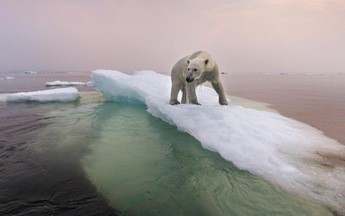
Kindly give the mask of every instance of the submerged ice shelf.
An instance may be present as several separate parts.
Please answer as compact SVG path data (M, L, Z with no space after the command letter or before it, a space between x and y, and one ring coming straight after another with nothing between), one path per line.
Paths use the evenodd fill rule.
M199 101L203 106L184 104L175 106L169 105L170 85L170 77L150 71L141 71L133 75L129 75L116 71L99 70L92 73L92 85L103 94L106 100L129 103L145 103L148 107L147 111L153 115L171 124L176 125L178 129L186 132L198 139L204 148L218 153L226 160L231 162L239 168L260 176L291 191L297 192L325 204L335 211L345 214L345 190L345 168L335 164L325 166L326 155L344 155L345 147L333 140L323 135L322 132L302 123L285 117L276 113L261 111L255 109L245 108L232 103L228 106L218 106L218 97L213 89L206 87L199 88L197 92Z

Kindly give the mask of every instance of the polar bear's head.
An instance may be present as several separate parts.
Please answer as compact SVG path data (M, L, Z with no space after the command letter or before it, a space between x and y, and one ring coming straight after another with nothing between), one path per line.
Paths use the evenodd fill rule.
M207 72L210 67L210 59L196 58L194 59L188 59L187 62L187 67L185 73L186 80L187 82L191 82L195 80L195 79L199 79L206 70Z

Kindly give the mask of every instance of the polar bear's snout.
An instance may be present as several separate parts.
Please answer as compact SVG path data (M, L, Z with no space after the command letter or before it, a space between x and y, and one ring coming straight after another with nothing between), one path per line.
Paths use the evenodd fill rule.
M194 69L190 69L188 68L189 73L188 74L186 78L186 81L189 83L193 82L193 81L198 79L200 78L202 74L199 72L201 71L195 68Z
M186 79L187 82L189 83L193 81L195 79L193 77L189 76L187 76Z

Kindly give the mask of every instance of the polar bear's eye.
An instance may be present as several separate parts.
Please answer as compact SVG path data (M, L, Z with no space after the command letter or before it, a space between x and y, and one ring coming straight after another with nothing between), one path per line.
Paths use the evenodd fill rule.
M189 71L192 69L190 68L186 69Z

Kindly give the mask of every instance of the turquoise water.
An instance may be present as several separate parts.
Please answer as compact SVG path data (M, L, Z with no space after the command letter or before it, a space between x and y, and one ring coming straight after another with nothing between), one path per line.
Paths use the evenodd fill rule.
M33 132L31 138L35 144L30 147L31 151L49 160L59 160L73 164L75 168L84 173L84 178L88 179L98 192L112 208L124 215L331 215L330 211L324 206L296 197L269 183L261 178L240 170L214 153L202 148L198 141L186 133L178 131L175 126L170 125L148 114L144 105L139 105L103 102L98 97L82 96L87 100L72 104L53 104L35 105L31 111L45 116L38 121L45 126Z

